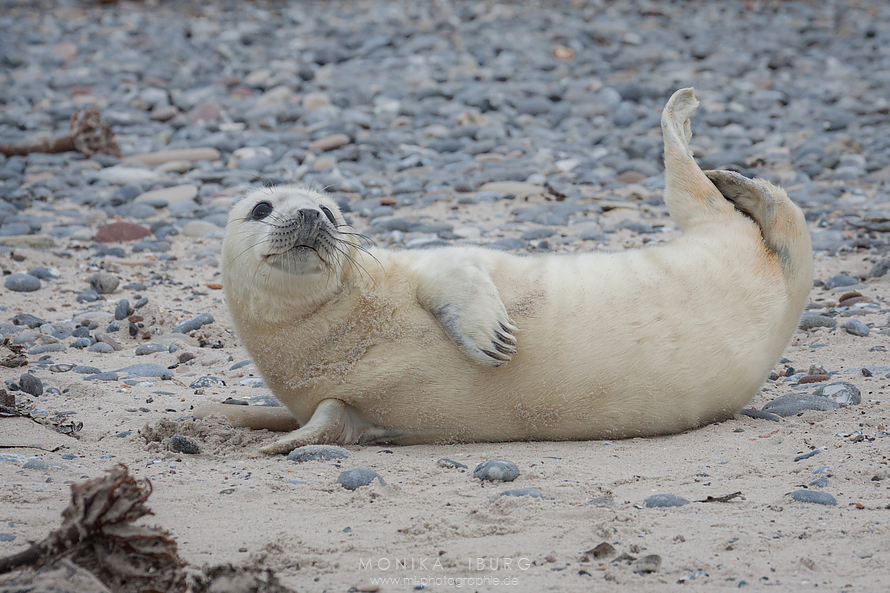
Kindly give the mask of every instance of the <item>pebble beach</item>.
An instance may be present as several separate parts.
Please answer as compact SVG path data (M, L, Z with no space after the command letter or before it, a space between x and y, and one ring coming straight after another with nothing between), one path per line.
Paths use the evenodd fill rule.
M660 1L424 2L370 0L314 2L159 1L117 2L0 0L0 522L0 557L17 554L58 527L72 487L124 463L132 476L152 482L148 523L167 529L194 577L222 564L266 571L276 583L261 591L672 591L881 591L890 578L890 5L880 0L664 2ZM780 185L805 212L813 242L816 278L806 311L782 359L746 409L727 421L674 436L619 441L480 443L459 445L312 447L274 458L257 453L277 433L233 427L222 418L197 419L191 412L203 403L278 406L235 335L223 294L218 257L229 208L251 188L294 183L331 193L355 230L377 245L398 250L469 244L529 255L639 249L680 236L665 207L660 111L673 91L692 85L701 104L692 119L694 155L704 169L730 169ZM105 131L97 154L70 140L76 124L97 115ZM25 580L58 577L0 573L0 590L23 591Z

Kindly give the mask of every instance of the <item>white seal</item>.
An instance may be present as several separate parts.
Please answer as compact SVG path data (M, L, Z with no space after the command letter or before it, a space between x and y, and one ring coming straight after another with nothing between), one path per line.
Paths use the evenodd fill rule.
M283 453L305 444L413 443L617 438L675 433L732 416L753 397L788 344L812 287L812 253L804 216L780 188L727 171L702 172L689 149L690 117L697 105L692 88L672 95L662 115L666 174L665 202L682 235L668 244L626 252L523 256L483 248L451 247L422 250L364 249L329 196L293 186L255 190L234 206L227 227L222 260L223 283L237 333L271 390L302 426L263 450ZM201 413L227 408L217 405Z

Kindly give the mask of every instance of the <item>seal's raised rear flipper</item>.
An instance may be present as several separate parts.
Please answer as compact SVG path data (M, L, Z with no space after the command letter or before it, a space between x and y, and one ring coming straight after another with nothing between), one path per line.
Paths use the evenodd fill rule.
M260 449L265 454L280 454L287 453L301 446L319 444L347 445L360 443L365 444L390 440L404 435L400 432L392 431L373 425L360 415L356 409L337 399L327 399L320 402L306 425L289 433L275 442Z
M691 87L676 91L672 96L663 110L661 122L664 140L665 174L666 188L664 198L673 220L685 232L701 222L711 222L716 218L724 216L737 216L732 205L728 203L695 162L689 144L692 136L690 119L699 104Z
M459 264L419 267L420 281L417 291L418 302L435 317L440 326L461 351L479 364L496 367L509 362L516 351L516 339L513 334L516 329L511 322L497 289L487 271L458 258Z

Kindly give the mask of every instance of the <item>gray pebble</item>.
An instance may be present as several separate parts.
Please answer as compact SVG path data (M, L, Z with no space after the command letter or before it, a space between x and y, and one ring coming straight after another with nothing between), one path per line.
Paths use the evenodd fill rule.
M542 494L537 488L526 488L507 490L499 493L492 498L496 499L505 496L510 497L523 497L525 496L542 499L544 498Z
M647 508L678 507L689 504L689 500L677 495L671 494L655 494L644 499L644 503Z
M650 554L637 559L633 564L633 572L640 574L647 574L655 572L659 569L662 561L660 555Z
M830 278L825 282L825 286L829 288L834 288L855 285L859 283L859 280L848 275L844 274L839 274Z
M169 437L167 444L167 448L169 451L187 454L196 454L200 453L200 448L197 442L184 435L179 434Z
M21 390L33 396L40 396L43 392L43 384L40 379L29 373L23 373L20 378L19 385Z
M33 355L42 354L50 352L60 352L66 350L66 345L59 343L52 343L38 346L27 351L29 355Z
M485 481L494 481L513 482L520 474L520 470L515 464L509 461L501 459L493 459L482 462L474 469L473 478Z
M6 289L16 292L32 292L41 288L41 283L40 279L29 274L21 273L12 274L6 278L4 285Z
M101 369L90 366L78 365L73 368L73 372L80 374L96 374L101 373Z
M131 308L128 299L121 299L116 305L114 314L115 320L123 320L133 313L133 309Z
M310 461L321 460L327 461L341 459L345 459L349 457L349 452L345 449L341 447L328 445L307 445L293 450L287 457L287 461L293 461L299 463Z
M110 294L119 286L120 280L116 277L107 273L95 273L89 280L91 289L95 291L99 294Z
M861 403L861 394L859 389L851 383L842 382L832 383L820 386L814 393L815 396L823 397L827 398L836 403L841 407L845 407L851 405L857 405Z
M837 326L837 321L833 318L816 313L810 312L804 312L799 321L799 329L806 331L821 327L831 328Z
M152 354L159 352L166 352L167 348L160 344L156 344L150 343L148 344L142 344L136 347L134 352L136 356Z
M21 325L33 330L47 323L40 318L30 314L23 313L19 313L13 316L12 321L14 325Z
M215 385L225 385L224 381L220 378L209 376L203 376L193 381L188 387L192 389L206 388Z
M809 503L833 506L837 504L836 499L830 494L825 492L808 490L798 490L788 494L794 501L805 503Z
M437 460L437 464L441 467L445 468L468 469L466 465L460 463L446 458L442 458Z
M31 457L22 465L22 469L29 469L45 471L48 470L53 469L52 465L44 460L38 457Z
M172 332L175 333L187 333L200 328L204 325L209 324L214 322L214 319L212 315L208 313L202 313L179 323L173 327Z
M117 321L112 321L106 328L106 332L111 333L112 333L116 332L120 330L120 323Z
M336 482L348 490L354 490L371 484L374 480L378 480L381 485L385 485L385 482L379 474L369 469L359 468L355 468L344 471L338 477Z
M17 537L13 534L5 533L0 533L0 542L7 542L14 541Z
M91 352L107 354L112 353L115 351L112 346L104 342L96 342L87 348L88 351Z
M173 372L165 367L161 365L153 363L140 363L115 370L116 373L126 373L132 376L138 377L159 378L166 380L173 378Z
M87 289L80 293L76 298L77 302L85 303L94 302L100 299L99 293L91 289Z
M841 327L848 333L856 336L863 337L868 336L870 332L870 328L864 323L855 319L849 319L843 323Z
M792 461L796 462L808 459L820 453L819 448L814 450L807 453L796 456Z
M84 379L86 381L117 381L119 377L118 373L110 372L104 372L86 376Z
M829 483L829 479L823 476L809 483L807 487L814 488L825 488Z
M36 267L29 270L28 274L36 277L42 280L52 280L60 278L61 276L60 272L54 268L40 267Z
M787 394L776 398L764 405L763 410L783 417L787 417L795 415L805 410L829 411L837 409L841 407L838 403L826 397L822 397L808 394Z
M72 342L70 346L73 348L80 349L88 348L95 343L94 339L85 337L83 338L78 338Z
M880 277L884 276L890 269L890 257L881 260L874 264L874 265L868 273L867 276L868 279Z

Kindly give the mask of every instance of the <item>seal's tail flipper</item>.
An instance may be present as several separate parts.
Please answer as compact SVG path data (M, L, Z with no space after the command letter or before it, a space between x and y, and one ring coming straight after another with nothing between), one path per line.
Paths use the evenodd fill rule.
M760 228L766 246L778 255L783 272L791 287L797 286L808 294L812 281L812 254L810 237L804 216L800 209L794 205L783 190L764 180L749 179L733 171L708 171L704 174L711 180L724 198L732 203L737 209L751 217Z
M690 119L698 104L692 88L686 88L677 91L672 95L663 111L661 123L664 139L665 167L665 179L666 183L665 200L673 220L684 232L701 222L710 222L719 217L734 214L732 205L728 203L695 162L689 144L692 135Z

